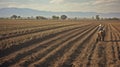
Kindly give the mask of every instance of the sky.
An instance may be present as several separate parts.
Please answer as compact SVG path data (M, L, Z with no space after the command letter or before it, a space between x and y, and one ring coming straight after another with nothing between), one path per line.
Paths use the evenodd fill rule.
M105 13L111 13L109 12L116 13L120 13L120 0L0 0L0 8L10 8L8 7L12 8L10 7L23 8L27 8L39 10L46 11L61 12L90 12Z

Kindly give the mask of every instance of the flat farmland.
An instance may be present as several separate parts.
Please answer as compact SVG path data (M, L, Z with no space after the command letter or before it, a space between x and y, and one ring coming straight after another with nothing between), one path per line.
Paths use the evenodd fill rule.
M60 20L0 20L0 67L120 67L120 21L116 20L104 20L99 21L91 20L65 20L66 21ZM98 27L99 24L101 24L105 27L106 33L105 37L105 41L96 41L97 37Z

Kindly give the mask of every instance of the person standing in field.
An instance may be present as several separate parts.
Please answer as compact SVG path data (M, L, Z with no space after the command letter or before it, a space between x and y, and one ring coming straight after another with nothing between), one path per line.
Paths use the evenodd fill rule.
M99 24L98 29L98 38L100 41L104 41L105 33L104 25L103 27L102 24Z

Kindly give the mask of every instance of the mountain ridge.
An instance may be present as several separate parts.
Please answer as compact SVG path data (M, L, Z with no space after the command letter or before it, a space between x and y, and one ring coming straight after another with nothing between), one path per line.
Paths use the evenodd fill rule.
M116 17L120 18L120 13L104 13L90 12L77 12L79 11L75 12L69 12L71 11L65 12L59 12L45 11L38 10L27 8L1 8L0 11L0 17L9 17L13 15L19 15L24 17L35 16L41 16L50 17L54 15L55 15L59 16L64 14L68 16L69 17L91 17L96 15L100 15L100 17Z

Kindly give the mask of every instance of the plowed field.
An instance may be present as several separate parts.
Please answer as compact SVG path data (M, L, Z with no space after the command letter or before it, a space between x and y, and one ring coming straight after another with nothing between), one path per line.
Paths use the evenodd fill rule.
M120 67L120 21L91 21L93 20L85 21L42 21L28 20L0 20L0 67ZM105 41L96 41L97 37L98 27L99 24L102 24L105 28L106 32Z

